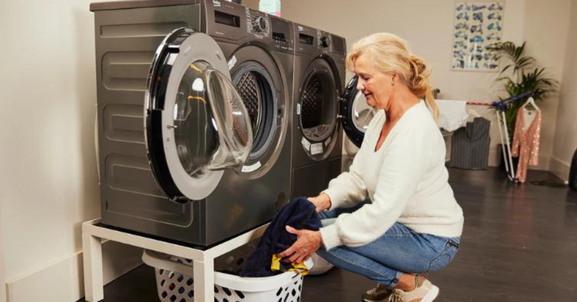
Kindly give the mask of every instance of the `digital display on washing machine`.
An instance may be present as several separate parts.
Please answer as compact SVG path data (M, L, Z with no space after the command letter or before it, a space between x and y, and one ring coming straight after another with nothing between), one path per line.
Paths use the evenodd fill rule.
M279 19L271 18L272 23L273 39L280 41L286 42L287 41L289 37L289 33L291 29L289 23Z

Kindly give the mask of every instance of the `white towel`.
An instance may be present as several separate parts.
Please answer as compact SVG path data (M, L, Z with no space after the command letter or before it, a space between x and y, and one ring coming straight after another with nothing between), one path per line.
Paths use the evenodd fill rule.
M469 116L466 110L467 101L459 100L436 100L440 113L437 123L439 127L451 132L456 130L462 127L466 126L467 120Z

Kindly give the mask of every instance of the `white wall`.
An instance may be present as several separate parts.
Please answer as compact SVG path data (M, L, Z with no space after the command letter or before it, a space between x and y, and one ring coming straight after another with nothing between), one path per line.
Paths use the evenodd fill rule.
M567 39L568 36L575 36L575 32L568 31L571 0L555 0L551 1L531 0L526 0L525 23L525 33L524 38L527 42L527 52L531 55L535 57L542 67L545 67L550 76L560 81L563 81L563 70L566 63L565 58ZM553 96L543 102L540 106L543 116L542 120L540 150L540 167L546 170L550 170L550 160L553 156L554 142L557 129L557 112L560 101L559 96Z
M413 52L429 61L433 67L432 80L434 87L440 88L443 99L494 101L499 94L498 87L493 82L499 74L492 72L463 72L451 71L453 19L455 0L393 0L389 1L367 0L340 2L329 0L283 0L282 5L282 17L307 25L319 28L344 36L350 49L355 41L371 33L384 31L394 33L409 41ZM569 0L542 1L538 0L505 0L505 8L503 41L509 40L519 44L528 40L528 53L534 56L550 73L555 79L560 79L561 75L569 15ZM557 101L554 97L543 104L543 118L540 169L547 169L552 152L556 125ZM495 146L498 142L498 130L495 123L491 130L492 143L490 163L495 165L498 159ZM475 111L494 121L493 113L482 107L474 107ZM258 7L257 0L244 0L244 4L254 8Z
M3 240L2 224L0 223L0 302L6 302L6 289L5 285L4 260L4 253L3 251L5 246ZM3 204L2 200L0 200L0 221L2 220L2 210Z
M577 18L573 17L570 22L568 32L569 33L565 50L565 61L563 73L563 78L557 119L556 136L555 136L553 157L551 163L551 171L562 179L567 180L571 160L577 146L577 92L574 87L577 87L577 57L574 55L577 54ZM570 15L577 16L577 1L573 1L570 11Z
M92 18L88 8L89 1L47 1L34 0L27 3L14 1L8 2L2 17L7 19L6 41L13 41L2 46L5 52L1 59L3 68L9 71L1 73L3 108L0 118L4 124L0 133L2 141L9 142L1 151L1 158L7 159L2 170L3 184L10 184L2 192L5 204L2 222L5 238L6 274L8 278L25 274L51 261L81 249L80 222L99 215L99 195L96 172L93 129L95 109L95 70L93 52L94 47Z
M0 302L6 302L5 272L4 265L5 267L5 262L4 251L6 247L3 234L4 234L3 225L2 221L4 216L3 214L4 200L2 192L7 184L3 176L0 179ZM3 17L2 12L6 11L6 1L0 1L0 37L6 37L5 32L6 34L7 29L6 27L7 23ZM5 86L0 84L0 103L4 103L5 97L4 99L3 87ZM0 60L4 56L4 52L3 47L0 47ZM5 124L0 121L0 129L4 129ZM3 73L4 69L0 69L0 73ZM0 163L4 163L3 159ZM1 151L5 148L0 148Z
M70 270L81 271L78 253L81 249L81 222L100 216L100 201L94 150L94 128L96 94L93 17L89 9L90 0L3 1L0 10L1 45L0 64L0 97L2 105L0 134L2 167L0 177L0 200L3 204L0 218L1 244L5 260L5 281L8 285L9 302L30 302L16 288L26 289L26 282L48 282L47 278L56 278L59 274L45 275L50 270ZM81 281L77 275L72 279L65 277L59 287L45 289L50 291L77 292ZM74 300L81 297L43 292L45 301L68 302L51 297L67 297Z

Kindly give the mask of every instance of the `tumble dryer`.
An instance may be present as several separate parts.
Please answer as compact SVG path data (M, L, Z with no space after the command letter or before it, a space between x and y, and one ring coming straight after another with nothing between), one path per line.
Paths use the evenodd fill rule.
M215 0L147 0L98 3L90 4L95 16L99 158L101 193L102 225L203 248L215 244L269 221L286 202L290 194L290 144L291 130L288 126L292 93L292 73L294 53L292 23L230 2Z
M293 100L292 147L292 189L292 196L315 196L327 187L330 180L339 175L341 171L343 128L350 139L359 147L373 112L367 104L363 94L356 90L357 79L353 77L345 87L345 74L346 42L344 38L321 30L294 23L295 39L295 56Z

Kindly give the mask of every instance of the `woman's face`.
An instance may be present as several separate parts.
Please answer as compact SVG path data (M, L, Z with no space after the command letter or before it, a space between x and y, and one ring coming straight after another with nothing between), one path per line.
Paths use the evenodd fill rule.
M376 109L382 109L389 110L390 106L391 98L394 93L393 84L394 76L392 75L383 73L375 68L371 61L371 56L366 54L362 54L354 60L354 71L358 78L357 89L363 93L366 98L368 105Z

